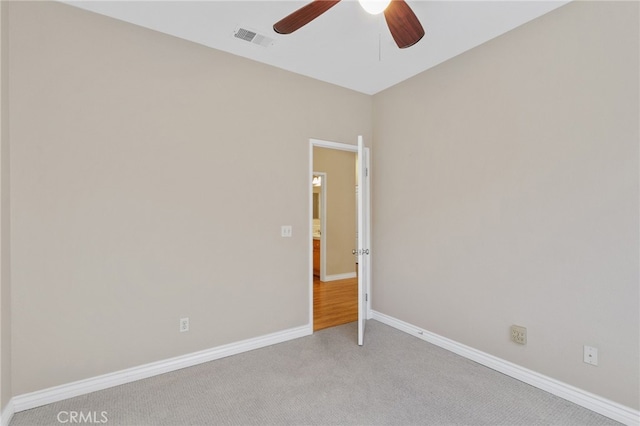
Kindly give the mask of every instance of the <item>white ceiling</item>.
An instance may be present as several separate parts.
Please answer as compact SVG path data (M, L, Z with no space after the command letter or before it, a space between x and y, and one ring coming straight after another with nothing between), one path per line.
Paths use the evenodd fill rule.
M418 44L406 49L398 49L391 36L382 15L372 16L365 12L355 0L344 0L309 24L290 35L279 35L271 29L274 23L309 2L296 0L222 1L109 1L85 0L64 2L72 5L214 48L368 94L374 94L489 40L565 4L571 0L549 1L458 1L406 0L425 28L426 35ZM273 39L273 43L266 47L236 38L233 34L239 26Z

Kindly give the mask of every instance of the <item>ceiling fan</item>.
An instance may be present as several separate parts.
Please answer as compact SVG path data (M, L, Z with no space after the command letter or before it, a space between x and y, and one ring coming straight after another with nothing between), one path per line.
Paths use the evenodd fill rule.
M411 46L418 42L425 34L424 30L417 17L407 3L403 0L359 0L360 3L367 12L374 14L384 12L385 19L392 36L399 48L403 49ZM280 34L290 34L312 21L337 4L341 0L313 0L312 2L295 11L276 23L273 27L274 31Z

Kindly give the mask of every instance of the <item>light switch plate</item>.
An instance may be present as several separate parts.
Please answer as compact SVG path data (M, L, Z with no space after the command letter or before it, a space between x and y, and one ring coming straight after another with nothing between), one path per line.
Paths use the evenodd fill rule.
M284 225L286 226L281 226L281 236L284 237L292 237L292 226L288 225Z

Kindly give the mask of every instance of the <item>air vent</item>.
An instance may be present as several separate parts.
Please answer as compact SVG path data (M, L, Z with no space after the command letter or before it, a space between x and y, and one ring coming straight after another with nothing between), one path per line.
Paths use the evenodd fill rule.
M249 30L243 28L239 28L235 33L235 37L246 41L250 42L255 38L257 34L256 33Z
M263 47L268 47L273 44L274 40L266 36L259 34L252 30L244 28L237 28L234 32L234 37L244 41L259 45Z

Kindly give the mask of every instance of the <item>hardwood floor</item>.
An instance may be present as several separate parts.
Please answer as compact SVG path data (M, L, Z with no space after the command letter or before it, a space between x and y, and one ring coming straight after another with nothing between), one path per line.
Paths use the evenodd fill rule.
M351 322L358 320L357 293L358 295L357 278L325 282L321 282L314 277L314 296L313 300L314 318L314 322L313 327L315 331Z

